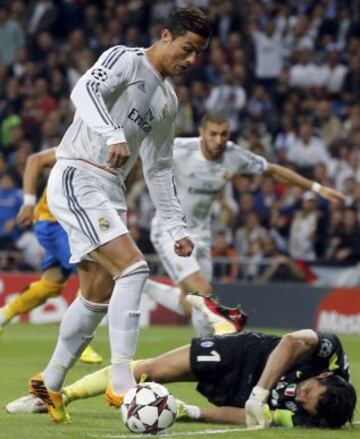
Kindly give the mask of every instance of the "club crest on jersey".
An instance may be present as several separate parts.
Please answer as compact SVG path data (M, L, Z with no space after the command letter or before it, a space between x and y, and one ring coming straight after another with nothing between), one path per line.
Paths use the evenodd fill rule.
M98 68L96 68L92 70L91 75L97 80L103 82L107 80L108 78L108 74L104 69Z
M230 175L230 174L228 170L224 170L222 178L227 181L228 179L229 181Z
M167 103L166 102L162 110L162 117L164 118L168 117L170 113L169 108Z
M98 219L99 228L103 231L107 231L110 227L110 223L109 222L106 218L102 217Z

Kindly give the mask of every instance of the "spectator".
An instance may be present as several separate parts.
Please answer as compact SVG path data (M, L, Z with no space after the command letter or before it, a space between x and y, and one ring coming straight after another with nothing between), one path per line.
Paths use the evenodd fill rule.
M226 283L230 283L237 279L239 273L238 256L237 252L229 242L229 237L227 231L224 229L222 229L217 231L214 236L213 240L212 253L213 258L222 257L230 258L231 262L229 264L221 262L217 262L214 259L213 269L214 277L220 281Z
M255 50L255 75L261 84L271 90L273 90L279 77L283 67L283 57L282 34L280 28L276 28L273 22L270 21L266 22L264 32L262 32L255 26L257 25L250 26L250 33L253 39Z
M326 257L329 261L340 263L349 263L351 264L358 263L360 259L360 228L356 209L352 208L346 208L343 214L343 217L341 223L330 236L327 248Z
M327 149L334 141L340 137L342 127L340 119L333 114L330 101L325 99L318 102L316 110L318 123L320 130L321 135Z
M307 121L303 121L300 125L298 132L298 135L287 154L287 160L300 168L304 172L311 175L311 170L314 165L318 163L326 163L331 159L322 140L319 138L314 136L312 125Z
M244 108L246 101L246 94L244 88L237 82L235 74L231 72L227 72L224 77L224 83L212 89L208 98L205 103L206 109L209 111L215 111L224 113L228 117L230 124L230 129L232 134L236 134L240 130L239 121L239 111Z
M291 225L289 241L289 252L292 258L307 261L313 261L316 257L314 246L315 237L318 220L318 214L315 194L311 192L305 192L303 196L302 207L300 211L296 213L295 217Z
M22 205L22 196L20 191L15 186L14 178L8 173L4 173L0 178L0 247L2 250L14 248L14 240L20 235L20 231L16 225L16 216Z
M8 13L5 7L0 4L0 39L1 43L0 48L0 61L6 65L10 65L14 62L16 53L20 48L24 47L25 43L25 35L23 30L19 23L14 19L9 17Z
M175 136L190 136L195 134L196 130L194 120L194 113L191 101L188 87L183 85L178 88L177 92L178 100L178 109L175 121Z
M299 49L298 59L298 63L294 65L290 68L290 73L289 82L291 87L295 87L305 89L309 89L317 87L321 85L321 81L320 68L312 62L313 54L312 50L309 47Z
M345 76L342 89L343 95L346 101L354 102L359 102L360 98L360 55L356 54L350 58L349 69Z
M262 272L258 280L261 283L265 283L271 281L305 281L305 274L297 266L288 255L280 251L274 238L270 236L266 236L262 241L263 247L263 256L271 263L262 269Z
M245 225L237 230L235 233L235 247L237 251L240 255L245 256L249 254L251 245L254 242L262 239L268 234L265 228L261 226L259 216L254 212L248 214L246 218Z
M328 92L334 94L339 93L342 89L346 73L347 73L347 67L339 62L339 55L338 48L333 47L329 51L327 63L322 67L320 72L322 85L325 87Z
M295 141L296 136L294 126L293 120L290 116L284 115L281 120L281 127L275 138L274 145L275 149L278 154L285 153L285 158L288 151L292 146Z

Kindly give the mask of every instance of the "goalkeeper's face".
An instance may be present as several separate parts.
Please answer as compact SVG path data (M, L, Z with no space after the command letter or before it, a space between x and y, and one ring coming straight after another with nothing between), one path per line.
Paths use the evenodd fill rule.
M302 405L303 408L311 415L317 415L317 406L319 401L321 397L326 391L326 386L322 384L317 378L310 378L301 382L297 385L296 394L295 400Z
M202 151L206 159L211 160L217 160L221 158L224 152L226 147L226 143L230 137L230 128L228 122L222 123L217 123L208 121L206 125L200 128L200 134Z

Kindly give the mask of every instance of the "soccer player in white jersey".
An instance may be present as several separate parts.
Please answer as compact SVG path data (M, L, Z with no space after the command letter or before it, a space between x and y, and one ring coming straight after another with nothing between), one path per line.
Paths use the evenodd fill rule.
M29 383L30 391L45 401L54 422L68 422L69 418L62 400L61 391L66 374L84 348L93 338L96 327L108 310L112 370L112 380L107 389L107 398L110 405L121 406L124 393L136 383L129 365L136 349L139 320L139 305L141 292L149 271L143 256L130 236L126 226L126 208L124 182L140 151L145 178L155 206L173 243L173 249L180 258L190 256L193 246L184 219L184 215L176 195L173 179L172 149L173 145L173 124L177 107L177 97L167 77L181 73L193 64L198 53L207 47L210 34L210 26L206 15L197 8L189 7L176 10L169 16L158 41L147 49L116 46L103 53L98 60L80 79L70 95L76 110L73 122L65 133L57 150L57 162L49 176L47 197L50 209L68 234L71 251L71 262L76 263L80 281L81 295L69 307L61 323L58 342L51 358L44 371L34 376Z
M235 174L264 174L272 176L276 180L308 190L312 190L328 200L336 202L345 199L342 194L328 187L324 187L301 176L295 172L282 166L270 163L263 157L254 154L229 141L230 133L229 123L224 115L217 113L208 113L203 118L200 129L200 136L195 138L176 138L174 145L174 168L177 193L183 209L191 239L196 244L191 257L184 259L173 253L171 240L157 211L152 223L151 238L154 246L168 274L177 286L164 285L152 280L146 282L144 289L154 300L181 315L192 314L192 320L198 335L204 336L209 328L203 315L184 300L187 293L198 292L203 296L209 296L212 292L211 280L212 274L210 216L212 204L221 190ZM214 301L207 301L201 297L190 295L189 300L193 306L195 301L204 301L210 312L220 314L224 312L229 322L228 311L214 305ZM241 320L235 320L234 326L236 330L240 330Z

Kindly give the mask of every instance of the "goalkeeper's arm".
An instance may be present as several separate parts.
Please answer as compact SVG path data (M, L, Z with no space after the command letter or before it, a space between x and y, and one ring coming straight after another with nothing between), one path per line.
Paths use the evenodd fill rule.
M306 358L314 352L318 344L318 335L312 330L302 330L284 335L276 348L271 353L259 380L257 384L253 389L249 398L245 406L247 425L259 425L264 428L270 426L272 419L267 402L269 395L271 389L281 377L297 363Z
M240 424L245 425L245 410L242 408L232 407L222 406L224 407L219 407L201 408L197 406L187 404L181 400L177 400L177 420L195 420L205 422L223 423L232 424Z

